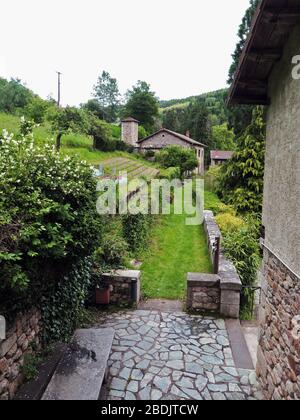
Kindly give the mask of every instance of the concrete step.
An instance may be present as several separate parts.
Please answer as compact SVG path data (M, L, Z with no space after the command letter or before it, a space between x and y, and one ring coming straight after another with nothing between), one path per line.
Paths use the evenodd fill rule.
M41 400L69 400L73 401L78 400L98 400L100 395L102 385L105 379L108 361L114 337L115 331L110 329L97 329L77 330L72 341L60 362Z

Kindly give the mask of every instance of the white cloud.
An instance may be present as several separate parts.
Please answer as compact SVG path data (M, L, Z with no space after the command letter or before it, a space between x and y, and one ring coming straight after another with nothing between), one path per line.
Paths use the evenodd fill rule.
M139 79L149 82L160 97L166 99L197 94L225 86L231 55L235 46L237 29L249 0L213 0L209 2L202 0L104 0L10 0L1 5L2 22L0 27L1 53L6 59L8 77L20 77L31 88L45 98L50 94L56 95L56 70L62 71L62 98L64 103L77 104L90 98L92 87L101 71L105 69L118 79L122 93Z

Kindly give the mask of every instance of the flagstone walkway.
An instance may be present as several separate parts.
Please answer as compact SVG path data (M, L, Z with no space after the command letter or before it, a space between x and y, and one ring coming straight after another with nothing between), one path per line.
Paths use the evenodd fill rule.
M173 313L145 310L138 310L128 312L108 314L103 319L102 326L115 328L116 333L109 362L109 375L105 394L102 399L115 400L241 400L262 399L254 372L236 369L233 358L224 321L206 317L191 316L182 312Z

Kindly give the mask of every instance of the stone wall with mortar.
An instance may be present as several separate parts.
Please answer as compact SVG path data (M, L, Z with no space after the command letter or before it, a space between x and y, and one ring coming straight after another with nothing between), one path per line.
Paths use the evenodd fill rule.
M232 318L239 318L240 308L240 299L242 287L242 284L236 269L232 262L227 259L224 254L222 249L221 240L222 236L219 228L211 211L204 211L204 229L206 234L209 251L212 263L214 266L216 255L218 258L217 271L220 281L220 306L219 311L222 316ZM216 241L219 237L220 247L218 253L216 249Z
M220 308L221 295L220 290L220 280L219 276L215 275L195 273L188 273L188 283L187 288L188 292L187 299L187 309L194 311L198 311L219 312Z
M12 399L23 380L22 368L24 361L24 356L31 351L30 347L33 343L38 346L39 342L40 321L41 317L39 311L31 311L29 312L18 316L12 326L7 331L6 339L0 342L0 400L5 400Z
M141 288L141 275L140 271L132 270L118 270L113 272L104 274L102 277L102 285L110 287L111 291L110 303L117 305L129 305L138 304L140 300Z
M260 332L258 353L257 374L260 379L266 400L300 400L300 279L294 275L273 255L266 249L264 253L263 277L260 318L263 327Z

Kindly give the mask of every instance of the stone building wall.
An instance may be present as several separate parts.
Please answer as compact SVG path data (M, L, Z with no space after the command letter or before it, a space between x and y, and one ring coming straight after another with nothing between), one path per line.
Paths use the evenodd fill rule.
M117 270L117 271L105 274L102 277L102 285L110 287L111 291L110 298L110 303L116 305L127 305L138 304L140 300L140 287L141 289L140 281L141 275L140 271L132 270Z
M138 147L138 123L134 121L123 121L121 127L121 138L125 143L134 147Z
M257 373L260 379L266 399L271 400L300 400L300 279L289 271L279 260L267 250L264 250L264 257L262 295L260 318L263 327L260 333L258 356Z
M22 368L24 361L24 356L31 350L30 345L34 343L39 346L39 341L40 321L41 317L39 311L32 311L22 315L19 315L14 323L7 333L6 339L0 342L0 400L5 400L12 399L16 391L23 381Z

